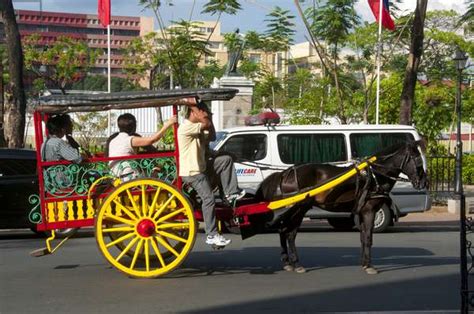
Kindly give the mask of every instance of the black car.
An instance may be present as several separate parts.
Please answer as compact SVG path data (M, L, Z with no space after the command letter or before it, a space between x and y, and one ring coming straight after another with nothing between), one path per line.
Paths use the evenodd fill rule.
M8 149L0 148L0 229L27 228L36 229L34 224L28 218L30 212L34 206L29 201L31 195L39 195L39 190L36 163L36 153L34 150L20 149Z

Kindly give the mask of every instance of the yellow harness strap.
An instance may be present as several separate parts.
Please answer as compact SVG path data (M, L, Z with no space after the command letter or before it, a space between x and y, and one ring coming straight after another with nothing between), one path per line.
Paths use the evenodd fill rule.
M290 197L276 201L271 202L267 205L269 209L274 210L281 208L290 206L302 201L308 197L313 197L318 194L332 188L354 176L358 171L362 170L368 166L368 164L374 162L376 159L375 155L366 161L360 164L356 168L358 169L352 169L348 171L342 175L331 181L324 184L323 185L303 193Z

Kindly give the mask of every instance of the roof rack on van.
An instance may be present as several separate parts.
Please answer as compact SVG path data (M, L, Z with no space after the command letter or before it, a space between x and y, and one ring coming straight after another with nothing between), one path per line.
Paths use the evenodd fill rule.
M271 111L267 111L269 112L263 112L255 115L247 116L245 119L245 125L248 126L252 126L263 125L265 126L276 125L280 123L280 117L277 112Z

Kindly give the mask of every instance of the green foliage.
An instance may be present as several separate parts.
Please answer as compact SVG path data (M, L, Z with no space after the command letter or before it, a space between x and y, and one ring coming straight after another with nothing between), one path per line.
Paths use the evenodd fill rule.
M219 65L216 60L211 60L207 65L203 67L198 69L198 77L197 86L202 87L210 87L213 82L214 77L215 78L221 78L224 73L224 67Z
M76 113L74 116L74 129L79 135L76 139L81 146L81 147L88 148L96 147L100 146L101 142L101 138L105 137L107 129L108 123L108 119L107 115L102 112L88 112L86 113ZM114 118L112 114L112 121Z
M218 14L220 15L224 13L231 15L236 15L237 11L241 9L241 6L237 0L209 0L204 6L204 8L201 13L207 14L206 13L213 15Z
M88 75L80 81L76 82L72 85L72 89L78 90L101 91L107 91L108 86L107 77L102 75ZM128 91L139 90L142 88L133 82L127 79L118 77L111 77L111 91L113 92Z
M267 15L265 22L267 22L267 29L265 35L266 44L264 46L265 50L274 52L281 51L287 51L289 47L293 42L293 36L295 33L295 25L293 22L295 16L291 15L289 10L283 10L281 7L277 6Z
M329 44L337 46L341 43L345 41L351 30L360 23L360 19L354 9L355 0L328 0L325 4L317 8L313 7L309 8L306 12L306 14L312 21L311 29L316 36L325 40Z
M453 184L455 169L455 159L453 158L448 159L444 157L433 157L429 159L428 168L428 174L431 180L441 182L448 183L450 179ZM462 161L462 180L463 184L470 185L474 184L474 155L464 155Z
M25 39L23 47L25 68L34 74L35 79L41 78L46 88L60 88L64 94L66 89L69 88L73 83L78 81L84 77L91 65L93 65L98 54L96 51L90 49L85 42L64 36L59 36L54 43L46 48L40 44L41 38L40 34L33 34Z

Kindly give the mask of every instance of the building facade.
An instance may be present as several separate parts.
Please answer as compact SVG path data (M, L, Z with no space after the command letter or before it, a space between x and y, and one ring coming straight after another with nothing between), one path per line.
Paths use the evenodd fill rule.
M67 36L85 41L90 48L98 49L103 51L96 60L95 66L90 69L91 73L107 75L107 29L101 25L97 15L91 14L82 14L38 11L20 10L16 10L17 21L19 28L21 37L23 38L32 34L41 34L41 44L47 45L51 44L60 36ZM153 18L147 17L111 16L111 76L124 77L122 50L127 47L128 43L132 40L149 32L153 31Z

